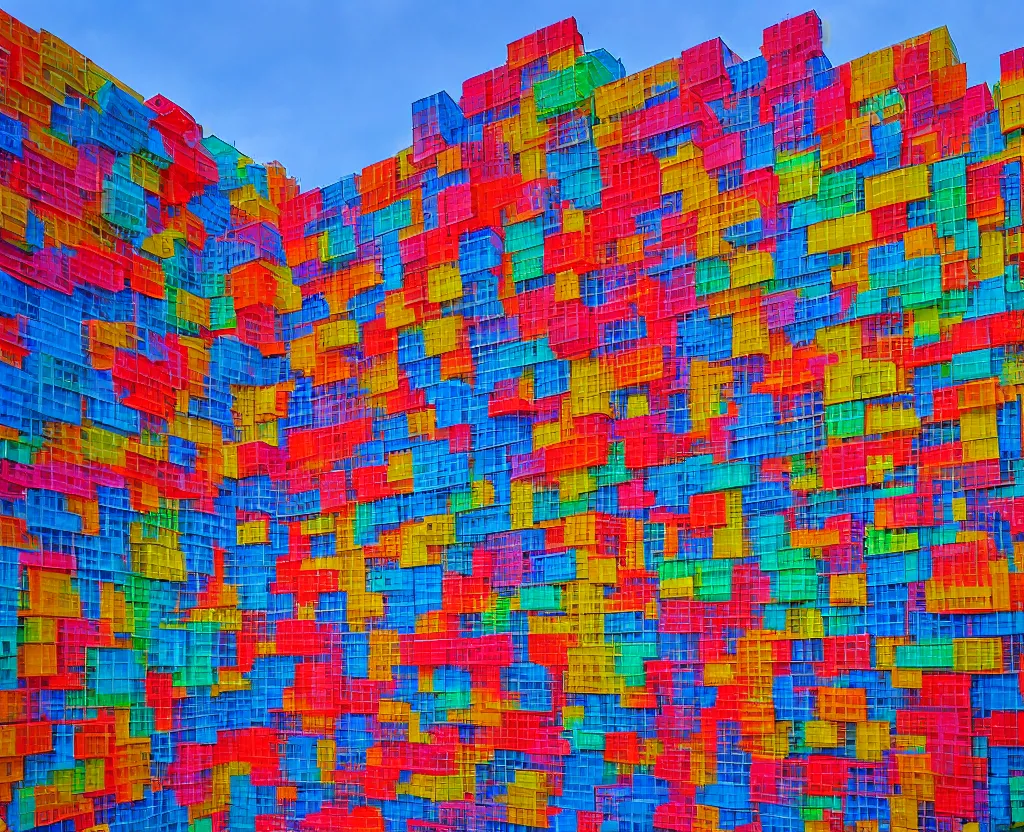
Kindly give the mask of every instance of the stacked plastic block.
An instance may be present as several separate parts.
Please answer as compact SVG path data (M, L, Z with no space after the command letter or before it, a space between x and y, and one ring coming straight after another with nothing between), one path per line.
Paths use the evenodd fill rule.
M53 36L0 16L0 801L8 829L62 832L361 830L368 832L553 829L562 832L980 832L1024 824L1024 463L1021 456L1024 325L1022 197L1024 49L1003 56L999 87L972 86L944 28L834 68L821 51L821 21L811 12L767 29L760 55L744 61L716 39L632 76L603 49L587 53L572 19L509 44L506 64L412 106L412 146L335 184L303 193L279 164L258 165L162 96L145 100Z

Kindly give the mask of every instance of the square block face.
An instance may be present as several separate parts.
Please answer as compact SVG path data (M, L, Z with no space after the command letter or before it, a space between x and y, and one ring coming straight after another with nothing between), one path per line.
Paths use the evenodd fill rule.
M719 39L681 45L676 57L629 75L605 49L586 49L574 18L509 43L506 64L413 103L409 146L334 183L304 191L279 163L263 164L210 133L163 95L146 99L59 39L0 15L0 829L170 832L383 832L676 830L682 832L995 832L1024 824L1024 579L1024 320L1022 174L1024 48L1001 56L999 89L967 85L967 71L943 28L832 67L813 11L767 28L759 54L745 61ZM329 102L289 131L312 143L334 117ZM393 69L423 60L420 42L389 50ZM250 78L218 77L225 107Z

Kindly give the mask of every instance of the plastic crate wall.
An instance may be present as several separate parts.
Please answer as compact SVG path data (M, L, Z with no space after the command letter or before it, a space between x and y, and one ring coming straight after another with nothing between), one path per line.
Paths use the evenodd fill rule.
M564 832L982 832L1024 824L1024 464L1021 452L1024 328L1022 186L1024 49L1003 55L999 87L972 86L944 28L834 67L822 52L821 21L810 12L766 29L760 55L745 60L715 39L631 76L606 50L587 51L572 18L509 44L506 64L412 105L411 147L334 184L303 192L279 163L257 164L161 95L145 99L55 37L0 16L0 828L57 832L314 832L438 832L549 829Z

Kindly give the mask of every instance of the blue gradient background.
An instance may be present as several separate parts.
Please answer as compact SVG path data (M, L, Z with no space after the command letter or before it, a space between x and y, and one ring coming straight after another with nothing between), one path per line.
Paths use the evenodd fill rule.
M330 183L411 143L411 102L445 88L457 100L464 79L504 63L506 43L564 17L575 16L588 49L605 47L632 72L679 54L683 49L719 35L744 59L758 53L764 27L814 7L826 24L826 52L836 64L945 24L949 28L962 60L968 62L970 83L997 81L999 54L1024 44L1024 0L795 0L722 0L718 2L619 0L604 2L562 0L456 3L403 0L367 0L353 3L322 0L149 0L145 3L101 0L0 0L2 7L31 26L53 32L144 95L164 94L188 109L206 128L260 162L280 159L306 188Z

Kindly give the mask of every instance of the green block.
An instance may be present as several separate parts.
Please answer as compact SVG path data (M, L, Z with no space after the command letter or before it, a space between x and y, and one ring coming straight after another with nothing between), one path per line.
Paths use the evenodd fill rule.
M785 632L787 629L787 613L789 606L783 603L772 603L764 605L764 629L780 632Z
M533 219L511 224L505 226L505 243L504 250L511 254L544 245L543 220L540 216Z
M911 551L919 548L919 535L916 531L878 529L870 527L865 532L865 556Z
M590 510L590 501L588 495L582 495L579 499L570 501L560 501L559 514L561 518L572 516L585 513Z
M954 383L960 383L989 377L998 373L993 373L993 358L992 351L988 348L955 354L952 360L952 375Z
M18 828L27 830L32 829L36 826L35 817L35 802L34 787L17 789L16 814L18 821Z
M603 732L574 728L572 731L572 744L575 750L580 751L603 751L605 747L605 735Z
M817 567L808 549L798 548L781 547L776 549L762 552L760 558L760 569L764 572L774 572L792 569L812 569Z
M696 295L701 296L723 291L729 289L731 284L731 277L729 264L725 261L718 258L711 258L698 261L695 270Z
M573 109L590 97L595 88L611 81L614 77L608 67L592 56L586 55L577 60L574 66L558 71L534 83L533 87L538 119L542 120L551 118Z
M444 710L468 710L471 706L471 692L468 690L450 691L446 691L435 694L438 707Z
M482 628L485 632L490 634L507 632L510 627L510 597L501 596L497 598L494 610L486 610L482 615Z
M459 491L451 494L450 503L452 513L458 513L472 510L472 491Z
M134 738L140 738L151 737L155 730L154 712L152 708L141 704L134 704L130 711L129 726L129 735Z
M732 569L733 563L730 559L697 561L694 577L695 581L695 596L697 600L712 602L728 601L732 599Z
M1024 777L1016 776L1009 778L1010 805L1011 815L1011 822L1015 824L1024 823Z
M640 687L646 685L645 660L657 658L657 645L653 643L642 642L621 644L618 648L619 653L615 658L616 673L624 678L624 683L631 687Z
M538 245L512 253L511 257L512 265L512 276L514 282L521 282L526 280L538 278L543 276L544 249L543 245Z
M607 464L596 470L596 484L600 487L622 484L629 481L633 478L625 465L624 442L616 442L611 444Z
M773 582L773 599L779 602L788 602L813 601L817 600L818 584L818 578L816 569L812 568L781 570Z
M681 578L692 577L694 574L693 562L684 560L675 560L671 561L664 561L658 565L659 581L666 581Z
M520 609L526 611L547 611L556 612L561 610L561 590L558 586L544 585L536 586L520 587L519 598Z
M211 299L210 309L211 325L211 330L218 330L231 329L237 327L237 322L234 305L234 299L231 295L222 297L215 297Z
M848 437L864 435L865 425L865 405L863 401L853 401L826 406L825 410L826 428L828 437Z
M371 218L374 236L380 236L387 233L400 230L412 225L412 205L411 200L406 199L397 201L386 207L366 215L367 218Z
M843 798L839 796L828 796L804 795L802 799L803 807L808 808L815 808L833 811L842 811Z
M748 463L736 462L732 463L715 464L711 470L711 483L708 490L712 491L725 490L745 487L751 484L751 467Z
M895 663L897 668L926 669L954 669L954 649L952 640L908 645L896 646Z

